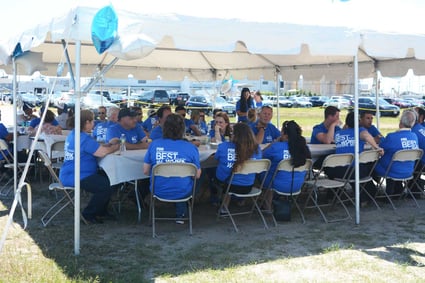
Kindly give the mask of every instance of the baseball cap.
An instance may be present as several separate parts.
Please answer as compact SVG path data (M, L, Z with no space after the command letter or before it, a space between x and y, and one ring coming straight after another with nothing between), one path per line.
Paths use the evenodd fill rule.
M136 117L137 115L137 113L136 112L131 110L128 108L124 108L120 110L118 116L118 120L119 120L124 117Z
M148 112L148 117L152 116L156 114L156 110L154 109L150 109Z

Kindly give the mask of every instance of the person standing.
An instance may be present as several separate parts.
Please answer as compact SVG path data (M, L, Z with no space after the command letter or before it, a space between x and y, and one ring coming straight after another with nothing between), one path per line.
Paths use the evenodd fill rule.
M240 99L237 101L236 106L236 112L238 116L238 122L243 122L247 123L248 121L247 114L249 109L251 108L255 108L253 100L251 96L251 92L250 92L249 88L243 88L241 92Z
M107 208L112 191L108 177L103 173L99 173L97 159L105 156L119 149L119 143L101 145L90 136L94 123L94 114L89 110L81 110L80 117L80 125L81 129L80 142L80 188L86 191L92 193L92 197L82 213L83 216L88 222L93 224L102 222L101 217L108 215ZM67 137L65 143L65 158L59 174L59 177L64 186L74 187L75 167L75 128Z

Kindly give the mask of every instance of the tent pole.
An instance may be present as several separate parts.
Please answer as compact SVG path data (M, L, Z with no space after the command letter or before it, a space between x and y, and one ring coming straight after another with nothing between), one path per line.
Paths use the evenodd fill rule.
M353 57L354 63L354 101L357 103L354 103L354 119L355 125L354 136L356 141L359 141L359 124L358 93L358 59L357 54ZM355 223L358 224L360 223L360 192L359 181L360 177L359 164L359 143L357 142L355 144L355 200L355 204L356 216Z
M67 64L70 75L72 86L72 88L76 89L75 88L75 79L73 71L72 66L69 55L66 41L63 39L62 38L61 42L63 46Z
M276 99L277 103L277 123L276 125L279 130L280 128L280 121L279 104L280 88L280 84L281 76L280 69L276 67L275 70L276 70L275 72L276 76L275 76L277 95Z
M375 84L375 91L376 107L377 105L376 112L376 124L379 131L380 128L380 112L378 112L379 110L379 88L378 83L379 85L378 71L375 71L375 78L374 76Z
M80 129L80 99L81 95L80 90L80 71L81 49L81 41L76 41L76 54L75 69L76 73L75 90L76 98L75 107L75 129L75 147L74 155L75 167L75 174L74 178L75 186L75 190L74 194L75 198L74 223L74 254L79 256L80 252Z
M115 57L112 61L96 74L94 78L85 86L82 92L85 93L89 92L92 87L101 79L103 75L111 69L119 59L120 58Z

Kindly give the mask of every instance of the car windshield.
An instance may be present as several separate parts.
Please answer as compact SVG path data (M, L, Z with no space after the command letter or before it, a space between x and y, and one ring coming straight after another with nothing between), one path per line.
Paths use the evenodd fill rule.
M383 98L379 98L379 104L382 105L393 105L391 104L384 99Z

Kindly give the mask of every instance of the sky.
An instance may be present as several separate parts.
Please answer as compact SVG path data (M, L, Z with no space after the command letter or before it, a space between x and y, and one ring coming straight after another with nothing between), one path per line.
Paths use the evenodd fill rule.
M149 1L141 0L137 1L131 0L59 0L16 0L2 6L2 24L0 28L0 41L4 41L11 37L48 20L66 13L74 6L91 6L100 8L111 3L115 9L128 10L145 14L172 13L203 17L234 18L250 21L271 22L284 22L315 25L342 26L350 27L354 29L370 29L383 32L398 33L425 34L422 18L425 13L425 0L281 0L241 1L217 0L153 0ZM392 88L398 89L401 83L397 82L397 86ZM400 86L404 87L404 81Z

